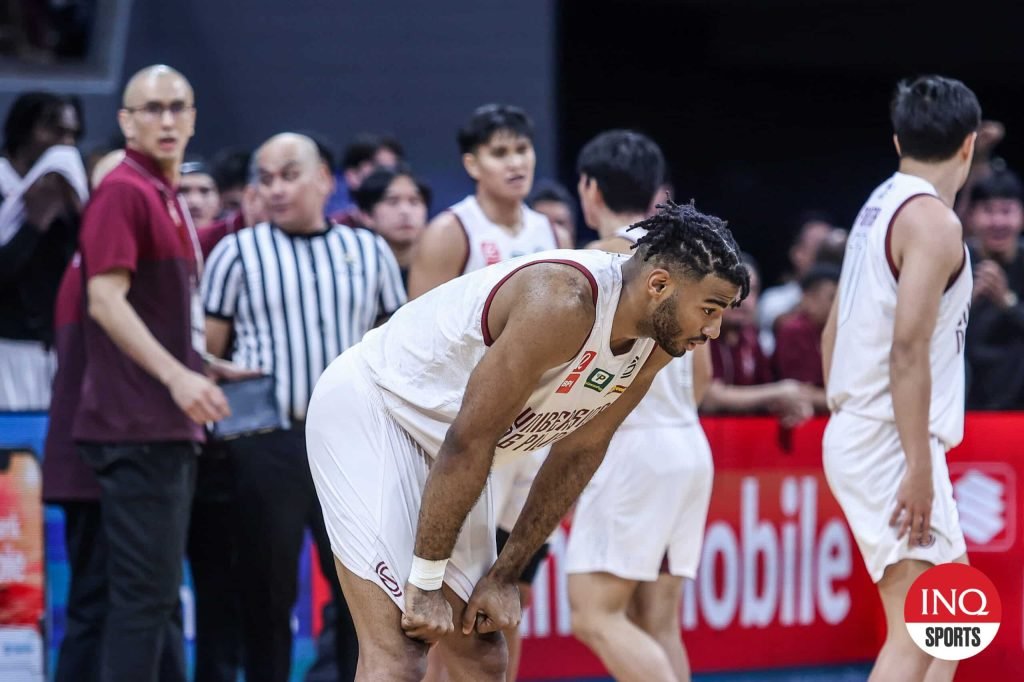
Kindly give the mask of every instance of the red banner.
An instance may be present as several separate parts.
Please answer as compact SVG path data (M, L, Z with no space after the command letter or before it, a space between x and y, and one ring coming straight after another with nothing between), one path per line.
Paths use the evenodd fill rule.
M695 672L832 664L871 660L881 645L884 629L880 603L841 511L826 485L821 467L821 438L826 420L816 420L790 432L781 430L773 418L716 418L703 421L717 467L698 579L687 583L681 608L683 635ZM1002 626L992 645L982 655L961 664L958 680L1003 679L1007 670L1024 668L1024 645L1021 608L1024 603L1024 544L1020 538L1021 500L1019 482L1024 471L1024 455L1016 446L1024 429L1024 415L971 414L964 444L949 455L950 471L972 563L986 573L999 589L1005 608ZM534 604L524 615L523 679L553 679L606 674L598 659L572 637L565 576L562 569L567 534L561 531L553 541L551 559L535 583Z

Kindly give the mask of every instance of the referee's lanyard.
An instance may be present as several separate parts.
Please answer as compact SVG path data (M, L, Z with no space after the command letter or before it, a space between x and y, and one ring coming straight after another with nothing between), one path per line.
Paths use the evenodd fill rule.
M180 194L172 192L167 185L156 178L146 169L130 158L124 158L125 162L142 175L158 190L164 199L166 208L177 229L177 233L183 247L187 249L191 246L195 266L190 268L190 323L192 344L197 353L201 355L206 353L205 325L205 315L202 304L199 285L204 267L204 261L197 231L192 220L191 215Z

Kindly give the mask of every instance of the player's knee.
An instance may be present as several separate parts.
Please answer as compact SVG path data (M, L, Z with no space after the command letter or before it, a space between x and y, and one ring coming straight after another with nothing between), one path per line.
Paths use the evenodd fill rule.
M499 632L481 636L474 635L462 641L458 647L458 654L463 660L471 662L474 671L473 679L501 681L505 679L505 673L508 663L508 652L504 637Z
M571 627L574 635L590 647L601 641L606 630L605 625L606 615L594 609L574 607L571 612Z
M370 679L393 680L397 682L420 682L426 674L428 646L410 639L406 642L387 647L377 647L360 645L359 666L361 670L365 670Z

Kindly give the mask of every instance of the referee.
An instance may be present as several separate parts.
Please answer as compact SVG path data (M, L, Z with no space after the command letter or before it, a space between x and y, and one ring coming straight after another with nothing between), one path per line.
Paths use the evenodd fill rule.
M310 520L322 530L323 520L306 461L304 423L308 400L322 371L335 358L406 301L398 265L384 240L367 231L334 224L325 217L325 207L334 182L313 141L305 136L287 133L270 138L257 152L258 188L271 220L222 239L210 256L203 281L208 350L221 357L230 350L233 361L246 369L256 369L275 378L277 403L290 428L228 441L226 445L235 472L241 597L242 601L246 679L250 682L285 682L289 677L292 642L290 615L297 596L297 570L304 528Z

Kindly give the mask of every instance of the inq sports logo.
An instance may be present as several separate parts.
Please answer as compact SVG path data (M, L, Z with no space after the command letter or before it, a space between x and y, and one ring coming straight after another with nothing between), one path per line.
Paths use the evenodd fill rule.
M931 656L945 660L962 660L980 653L994 640L1001 621L1001 604L998 592L989 578L979 570L966 564L950 563L932 567L917 578L908 592L904 607L904 617L910 636L919 647Z

